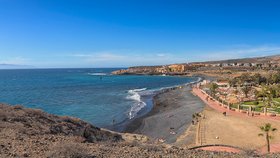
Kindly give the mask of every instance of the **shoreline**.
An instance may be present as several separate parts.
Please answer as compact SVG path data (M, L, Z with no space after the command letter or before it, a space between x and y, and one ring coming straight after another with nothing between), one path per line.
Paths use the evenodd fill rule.
M155 93L151 95L143 101L142 99L142 101L146 103L146 107L145 107L139 111L135 117L131 119L127 118L127 119L115 124L106 126L101 128L103 128L108 129L112 131L121 132L132 133L140 126L141 122L141 120L153 113L153 110L155 106L155 104L154 102L156 97L159 95L170 92L171 91L179 89L181 87L187 87L196 84L200 82L206 78L206 76L196 75L198 76L179 76L182 77L189 77L198 79L187 83L176 85L168 87L163 87L160 89L153 92Z
M140 117L135 119L128 124L123 132L141 134L145 135L149 137L153 140L161 139L170 144L175 143L178 137L179 137L190 127L192 119L192 114L200 112L203 110L205 104L197 97L196 97L191 93L192 85L196 84L206 78L203 76L193 76L198 78L198 80L193 82L167 89L162 92L160 92L153 97L153 106L151 110L146 114ZM189 139L185 141L190 141Z

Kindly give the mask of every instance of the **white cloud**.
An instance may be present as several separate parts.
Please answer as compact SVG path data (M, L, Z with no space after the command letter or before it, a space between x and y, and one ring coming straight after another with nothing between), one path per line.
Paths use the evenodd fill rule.
M165 57L167 55L165 54L159 53L161 54L156 54L156 56L161 57Z
M0 60L0 63L3 64L13 64L18 65L27 64L29 61L29 59L18 56L17 57L13 57L7 58L3 60Z
M236 47L232 49L207 52L198 52L194 51L186 53L159 53L157 52L153 53L149 53L145 52L145 53L138 51L110 51L87 53L81 53L71 54L67 56L72 58L76 61L82 61L82 64L91 66L96 67L94 66L101 67L120 67L144 65L160 65L176 63L183 63L197 61L206 61L217 60L232 59L250 57L266 56L275 54L280 53L280 47L276 46L263 46L251 47L247 45L243 45L236 49Z
M112 60L110 61L120 60L124 58L126 58L126 56L121 55L112 53L103 52L101 53L82 54L72 54L69 56L83 58L87 60L88 61L105 61Z
M90 52L84 53L84 52L68 54L64 55L59 55L59 60L49 62L48 65L62 65L59 67L123 67L144 65L161 65L177 63L183 63L197 61L206 61L217 60L232 59L250 57L266 56L271 55L280 54L280 47L276 46L271 46L267 45L259 46L254 47L246 45L242 45L236 46L236 45L229 49L213 51L190 51L186 53L177 53L179 52L173 54L169 52L151 52L151 53L133 50L116 50L112 51ZM42 65L42 62L38 63Z
M191 58L192 60L197 61L206 61L217 60L234 59L239 58L256 57L260 57L264 56L275 55L280 54L280 47L276 46L262 46L252 47L246 46L246 48L235 48L230 50L218 51L207 52L191 53L194 54L199 54L197 55L192 55Z
M86 63L95 66L103 65L104 67L125 66L149 65L158 65L169 64L179 62L185 62L183 59L172 55L173 54L153 53L149 53L144 54L138 53L124 53L126 54L107 52L101 52L97 53L91 53L83 54L81 53L68 55L71 57L79 58L79 60L81 60Z

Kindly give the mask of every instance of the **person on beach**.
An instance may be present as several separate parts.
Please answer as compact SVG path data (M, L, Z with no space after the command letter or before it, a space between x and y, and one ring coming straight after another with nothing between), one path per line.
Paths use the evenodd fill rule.
M223 112L223 115L226 116L226 112Z
M113 125L115 125L115 119L113 119L112 122Z
M175 135L176 133L177 132L171 131L170 130L170 134Z

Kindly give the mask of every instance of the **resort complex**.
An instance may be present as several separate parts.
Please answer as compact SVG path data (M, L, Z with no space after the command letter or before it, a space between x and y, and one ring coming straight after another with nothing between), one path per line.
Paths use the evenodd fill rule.
M264 76L258 73L256 74L245 73L238 77L235 77L231 79L225 80L220 80L213 82L207 81L207 80L198 85L201 90L206 93L211 97L208 99L214 99L220 102L222 106L227 108L233 111L238 111L243 113L247 113L251 115L264 115L275 116L279 114L280 102L280 73L271 73Z
M279 73L268 74L265 76L258 74L251 74L247 73L229 80L221 80L211 81L205 80L193 87L193 93L203 100L208 106L201 114L202 117L198 120L197 135L197 140L196 144L201 144L203 148L204 145L209 146L214 145L207 150L220 150L220 148L214 146L232 145L223 150L234 151L238 151L238 147L242 149L253 150L264 153L265 152L279 152L279 132L272 132L275 136L267 136L266 140L262 143L257 138L258 127L262 130L266 129L267 132L272 129L271 124L275 127L272 131L276 131L279 126L280 117L279 112L280 105L279 102ZM275 144L270 145L270 139L275 138L271 141ZM268 126L270 127L262 127L262 124ZM218 111L218 115L214 113ZM262 144L266 142L266 146Z

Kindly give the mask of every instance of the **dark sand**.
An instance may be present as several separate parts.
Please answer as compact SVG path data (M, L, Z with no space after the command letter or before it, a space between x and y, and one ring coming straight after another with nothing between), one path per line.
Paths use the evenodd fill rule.
M142 117L135 120L127 126L126 132L142 134L149 136L152 139L163 138L168 143L175 143L177 138L186 131L191 124L192 120L192 115L197 112L201 112L205 105L198 97L194 96L191 92L191 86L186 86L182 88L178 88L174 90L170 90L167 92L155 96L154 101L154 106L151 112ZM177 134L170 134L171 131L175 132Z

